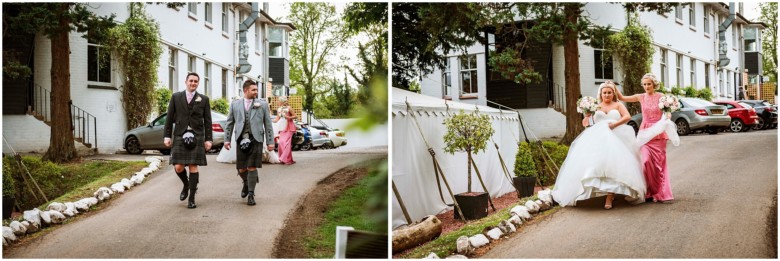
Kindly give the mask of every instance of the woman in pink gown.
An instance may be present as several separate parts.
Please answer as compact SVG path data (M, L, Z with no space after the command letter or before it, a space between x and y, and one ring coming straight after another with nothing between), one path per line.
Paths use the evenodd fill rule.
M671 203L673 199L666 157L666 145L669 137L666 133L662 132L652 138L648 142L641 146L640 152L647 189L646 198L655 202ZM645 93L629 96L625 96L618 90L618 99L625 102L640 102L642 113L642 123L640 127L640 137L642 131L650 128L657 123L664 124L669 121L670 115L663 117L663 113L659 107L659 99L664 95L654 91L658 88L659 84L654 74L648 73L643 76L641 80Z
M283 120L287 122L283 128L279 130L278 151L279 161L286 165L294 164L295 162L292 157L292 138L297 129L293 120L297 118L297 115L292 111L286 98L283 97L279 99L281 105L276 116L275 123L281 120Z

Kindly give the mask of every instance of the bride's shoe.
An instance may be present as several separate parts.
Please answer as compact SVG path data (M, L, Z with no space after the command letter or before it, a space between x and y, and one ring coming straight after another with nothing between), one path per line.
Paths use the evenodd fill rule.
M612 208L612 203L614 199L614 194L608 194L606 198L606 202L604 206L604 208L608 210Z

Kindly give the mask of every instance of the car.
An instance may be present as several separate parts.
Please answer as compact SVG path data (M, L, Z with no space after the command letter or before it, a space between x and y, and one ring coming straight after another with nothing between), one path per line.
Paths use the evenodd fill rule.
M323 130L327 132L328 133L328 137L332 142L333 148L335 148L346 145L347 143L347 139L345 136L345 132L338 129L333 129L326 126L312 126L315 128L319 130Z
M740 100L740 102L746 103L754 108L759 117L759 121L757 124L753 125L753 129L759 130L762 129L777 128L777 119L778 113L776 105L774 105L764 100Z
M731 121L729 129L733 132L746 132L750 130L752 126L758 123L759 118L754 108L746 103L734 101L726 100L721 101L716 101L713 103L726 106L728 109L729 116L731 117Z
M311 136L311 147L314 149L320 148L327 149L335 148L333 141L330 139L327 131L318 129L312 126L308 126L309 131Z
M681 97L680 100L681 106L680 110L672 113L672 120L676 125L678 135L682 136L687 135L698 130L703 130L710 134L717 134L720 130L728 128L731 122L726 106L721 105L717 105L713 103L699 98ZM637 133L642 122L642 114L633 115L627 124L635 129Z
M164 145L164 129L167 118L167 113L163 113L145 126L139 127L126 132L123 147L129 154L140 154L145 150L157 150L166 155L170 155L170 149ZM223 146L225 134L224 129L226 125L227 116L217 112L211 111L212 123L212 151L217 151Z

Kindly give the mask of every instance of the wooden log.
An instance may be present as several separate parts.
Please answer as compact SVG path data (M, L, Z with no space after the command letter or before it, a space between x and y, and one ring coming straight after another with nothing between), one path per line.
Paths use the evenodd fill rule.
M442 232L442 224L440 220L432 215L430 215L425 217L419 222L404 228L393 231L392 248L393 253L397 253L416 246L420 245L438 237L439 237Z

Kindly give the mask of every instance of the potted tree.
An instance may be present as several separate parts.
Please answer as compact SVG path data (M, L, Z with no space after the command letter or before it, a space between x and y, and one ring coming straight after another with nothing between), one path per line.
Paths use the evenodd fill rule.
M456 200L463 214L465 219L478 219L487 216L487 212L489 197L488 192L472 192L471 186L472 182L471 169L473 158L471 154L486 150L487 142L492 136L494 132L490 119L487 115L482 115L477 111L473 113L465 113L462 111L452 117L444 121L448 131L444 137L445 145L444 151L454 155L455 152L466 152L468 157L467 166L467 192L455 195ZM455 211L456 218L458 218L458 211Z
M2 191L3 207L2 218L7 219L11 217L12 210L15 203L15 181L12 176L10 167L8 162L4 162L3 170Z
M512 181L519 192L518 197L521 198L532 196L534 192L534 186L536 183L537 170L531 151L530 144L526 142L521 142L518 147L518 151L516 157L514 172L515 176Z

